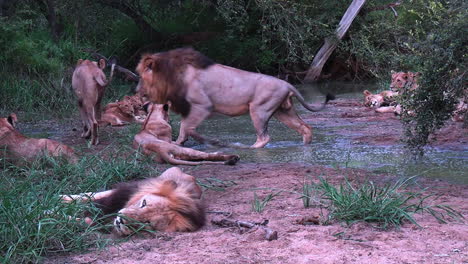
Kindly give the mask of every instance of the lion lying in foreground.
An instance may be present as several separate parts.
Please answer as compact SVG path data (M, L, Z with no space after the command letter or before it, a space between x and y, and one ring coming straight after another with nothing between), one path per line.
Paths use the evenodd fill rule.
M18 120L16 114L13 113L6 118L0 118L0 157L3 156L7 159L18 162L25 161L30 163L42 155L47 155L55 157L64 156L70 163L76 163L77 159L72 148L54 140L30 138L23 135L15 129Z
M126 125L132 122L143 123L146 117L146 113L143 109L143 101L137 94L132 96L126 96L120 101L115 102L107 104L103 111L101 119L98 124L102 125L121 126Z
M323 109L328 101L333 99L333 96L328 95L323 104L317 107L307 104L301 94L290 84L277 78L262 74L249 72L216 63L198 52L190 48L182 48L169 51L143 56L138 65L137 70L141 77L137 90L140 94L155 103L164 104L170 101L172 110L182 115L180 130L176 144L183 144L191 136L202 142L208 140L196 132L196 128L209 116L214 112L230 116L237 116L249 113L256 131L257 139L252 148L262 148L271 140L268 133L268 121L273 116L290 128L295 130L302 135L304 144L310 143L312 139L312 129L297 114L293 106L293 95L308 111L318 111ZM213 143L217 141L209 140Z
M135 135L133 145L135 149L142 149L143 153L151 156L156 154L155 161L160 162L167 162L176 165L190 165L213 164L221 164L232 165L236 164L240 157L236 155L228 155L217 153L207 153L179 146L172 143L172 129L169 123L169 107L167 104L163 105L150 103L148 106L148 114L140 132Z
M108 219L113 222L115 231L120 235L130 235L141 226L142 223L146 224L145 229L149 230L171 232L176 232L195 231L203 226L205 222L205 214L203 204L201 198L202 190L197 184L194 177L184 173L178 167L174 167L167 170L158 177L146 179L141 181L117 184L113 189L107 191L96 193L90 193L78 195L62 195L62 200L66 202L79 201L89 201L95 204L97 208L101 209L103 216L118 213L117 217ZM88 224L93 224L89 211L84 221Z

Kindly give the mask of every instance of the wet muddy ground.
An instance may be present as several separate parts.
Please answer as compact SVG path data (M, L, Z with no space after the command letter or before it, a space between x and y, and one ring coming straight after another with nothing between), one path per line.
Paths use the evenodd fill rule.
M449 205L464 215L468 215L467 160L468 141L467 130L462 128L462 123L450 123L436 135L437 141L427 149L428 154L422 162L412 163L399 142L402 129L399 119L391 114L379 114L362 106L360 98L351 99L344 97L333 102L322 112L308 113L301 110L301 116L314 127L314 140L310 146L303 146L299 135L275 121L270 122L271 143L261 150L219 149L190 141L187 145L199 149L239 153L241 162L235 166L217 166L181 167L185 171L206 183L206 179L216 179L213 183L219 182L223 190L206 189L203 195L208 212L226 212L230 219L258 222L268 218L270 228L278 232L278 240L265 241L262 228L249 231L236 228L220 228L209 221L223 216L216 213L208 213L208 222L201 230L193 233L178 233L149 235L133 238L129 241L107 246L104 250L93 250L87 253L55 256L46 259L45 263L468 263L468 227L467 223L453 222L442 224L428 214L414 216L421 227L406 222L401 228L382 231L367 223L359 223L349 226L339 222L323 223L328 211L315 205L310 208L303 208L300 192L305 178L318 183L319 176L326 177L332 184L341 184L345 177L355 184L369 179L379 184L391 183L401 178L419 175L408 189L415 191L429 188L423 192L437 194L427 203ZM85 153L101 152L110 146L130 144L134 133L138 132L138 126L123 128L105 127L101 132L101 146L86 148L85 140L79 138L79 121L66 120L58 123L52 121L32 128L25 125L23 129L36 133L48 133L51 138L61 140ZM256 140L248 117L230 118L215 117L206 121L200 129L201 133L217 137L224 141L251 144ZM279 190L280 194L267 204L263 212L257 213L252 210L253 193L262 198ZM169 165L155 165L165 169ZM177 122L173 122L175 132Z
M350 226L337 222L323 224L327 211L314 205L310 208L304 208L300 195L304 177L316 181L319 175L328 179L334 184L338 184L346 178L355 183L370 179L380 184L395 181L395 176L371 173L367 171L355 169L334 169L300 163L243 163L236 166L217 166L183 167L185 171L193 175L205 183L207 178L215 178L226 182L225 188L221 192L210 189L204 191L204 198L208 212L225 212L230 215L228 219L256 222L269 220L268 227L278 232L278 239L273 241L264 240L264 231L260 228L248 231L237 228L222 228L211 223L212 219L218 219L223 216L216 213L208 213L208 221L205 227L195 233L169 233L134 237L129 241L108 246L104 249L82 254L75 254L47 259L45 263L292 263L467 263L468 257L467 224L452 222L445 224L439 223L428 214L414 216L422 228L409 223L404 224L401 228L382 231L367 223L358 223ZM413 183L411 189L416 190L430 186L430 192L441 196L432 200L428 203L451 205L464 215L468 215L468 191L466 186L449 184L445 182L420 179ZM261 198L278 191L282 192L268 203L262 213L252 211L254 193Z

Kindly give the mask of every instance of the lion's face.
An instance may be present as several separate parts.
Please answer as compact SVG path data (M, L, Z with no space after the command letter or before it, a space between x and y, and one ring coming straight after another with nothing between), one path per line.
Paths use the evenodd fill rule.
M125 114L130 116L134 116L135 113L133 105L132 106L131 102L125 100L123 101L118 102L118 106L121 111Z
M411 72L406 72L408 73L402 72L396 72L392 71L392 77L390 87L391 90L397 91L402 89L406 87L412 89L416 88L417 84L416 85L418 76L419 78L420 73L416 72L417 73Z
M203 206L201 200L201 188L197 185L194 177L183 173L179 168L174 167L165 171L162 175L155 179L151 179L140 187L139 192L132 196L123 209L118 212L119 215L114 219L114 227L117 233L121 235L128 235L133 233L139 229L165 231L169 232L186 231L194 231L204 224L205 219Z
M363 92L364 96L364 105L368 107L376 107L374 108L380 107L384 100L383 96L379 94L373 94L367 90L366 90Z
M165 197L152 194L147 194L134 203L119 211L119 216L116 217L114 221L114 229L121 235L130 235L140 228L143 227L148 230L166 230L175 214L171 208L171 201Z
M136 70L140 76L140 79L136 89L137 93L143 98L145 98L155 103L158 99L156 93L155 95L152 88L155 83L154 69L155 65L155 60L152 55L144 55L137 67Z

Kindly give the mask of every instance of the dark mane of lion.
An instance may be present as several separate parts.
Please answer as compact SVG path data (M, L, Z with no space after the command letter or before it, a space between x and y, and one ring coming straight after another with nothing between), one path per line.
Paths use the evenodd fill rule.
M93 203L97 208L101 210L102 215L107 215L116 213L123 208L128 201L132 195L138 191L138 181L123 183L116 184L112 189L114 190L111 195L103 198L94 200ZM88 211L87 216L91 215Z
M186 84L183 83L183 74L188 65L192 66L199 69L206 69L215 63L213 61L201 53L191 48L181 48L145 56L150 56L154 59L153 72L155 74L156 80L152 88L155 89L158 94L159 103L165 104L170 100L172 104L171 108L176 112L180 114L184 117L190 113L190 105L185 98L186 94ZM143 56L143 61L145 57Z
M205 225L206 219L205 215L205 211L204 207L200 204L197 204L197 211L189 213L179 211L180 214L187 219L192 223L196 230L199 229Z

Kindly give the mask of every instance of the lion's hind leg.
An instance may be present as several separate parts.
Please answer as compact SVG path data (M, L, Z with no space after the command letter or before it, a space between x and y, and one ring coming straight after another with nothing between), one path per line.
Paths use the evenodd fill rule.
M218 153L209 153L187 148L182 147L178 147L172 152L175 158L184 160L193 161L223 161L224 164L229 165L235 165L240 158L236 155L229 155Z
M63 202L81 201L92 201L110 196L113 192L115 190L109 190L105 191L96 193L91 192L83 193L75 195L60 195L61 198Z
M175 165L185 165L194 166L206 164L221 164L234 165L239 159L239 157L235 155L225 155L214 153L207 153L183 147L162 141L156 144L148 144L144 147L148 150L155 152L166 162Z
M70 203L74 201L81 202L91 202L109 197L113 194L114 190L107 190L109 191L105 191L96 193L91 192L74 195L60 195L61 200L66 203ZM86 224L90 225L94 224L93 220L89 217L85 216L84 220ZM75 218L75 221L80 221L83 219L79 218Z
M308 125L299 117L294 108L295 107L291 107L288 109L281 108L276 111L274 115L279 121L283 123L290 128L296 131L302 135L304 144L308 144L311 142L312 138L312 128Z

